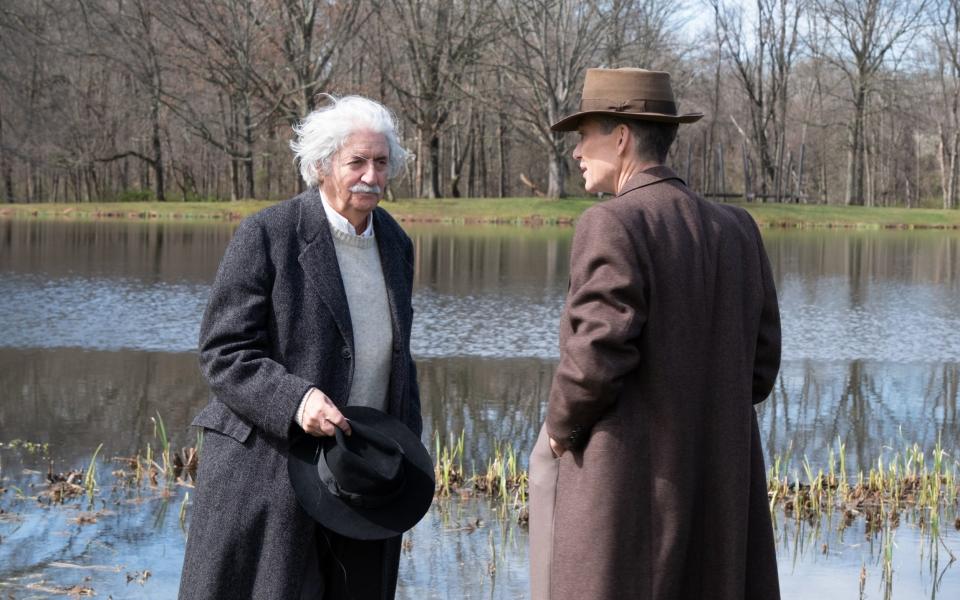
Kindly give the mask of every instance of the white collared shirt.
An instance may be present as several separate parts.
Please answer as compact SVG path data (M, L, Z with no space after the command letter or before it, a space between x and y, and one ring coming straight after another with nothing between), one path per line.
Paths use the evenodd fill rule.
M350 222L330 205L322 191L318 189L327 218L331 225L337 229L347 234L357 236L356 230ZM368 238L374 236L373 222L372 213L368 216L366 227L358 237Z

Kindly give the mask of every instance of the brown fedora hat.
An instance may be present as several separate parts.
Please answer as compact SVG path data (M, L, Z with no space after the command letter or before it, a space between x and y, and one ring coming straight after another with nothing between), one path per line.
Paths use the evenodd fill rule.
M631 119L673 123L692 123L703 117L702 113L678 114L671 86L669 73L635 68L604 69L593 68L586 71L580 111L566 117L551 126L552 131L575 131L583 117L594 115L606 115Z

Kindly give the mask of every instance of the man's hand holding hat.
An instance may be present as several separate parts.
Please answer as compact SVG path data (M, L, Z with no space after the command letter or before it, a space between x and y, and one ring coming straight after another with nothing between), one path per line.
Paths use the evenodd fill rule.
M302 401L298 411L297 423L302 427L305 432L313 436L333 436L337 427L347 434L351 433L349 422L328 396L316 388L310 388Z

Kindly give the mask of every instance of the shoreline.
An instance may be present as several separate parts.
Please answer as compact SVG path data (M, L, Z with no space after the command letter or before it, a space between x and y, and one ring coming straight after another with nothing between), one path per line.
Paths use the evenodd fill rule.
M496 199L482 198L478 199L426 199L385 201L380 204L401 223L416 224L516 226L533 227L572 227L583 210L599 201L593 199L573 198L550 200L539 198L522 198ZM275 203L271 201L241 200L243 201L200 202L23 203L0 205L0 220L42 220L97 221L235 223ZM870 207L822 205L764 204L732 202L727 204L741 207L748 211L762 228L781 229L897 230L960 230L960 210Z

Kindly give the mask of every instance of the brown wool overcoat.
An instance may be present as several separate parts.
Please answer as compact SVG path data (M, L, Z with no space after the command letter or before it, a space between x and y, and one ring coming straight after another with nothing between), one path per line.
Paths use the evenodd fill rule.
M768 397L779 369L780 327L776 290L759 232L751 217L743 209L707 202L692 193L670 169L659 165L632 178L619 196L590 208L579 220L572 248L570 287L561 327L561 358L551 390L546 427L552 437L566 443L578 429L586 445L558 458L549 590L553 599L652 599L777 600L779 588L762 453L754 405Z

